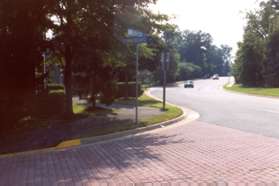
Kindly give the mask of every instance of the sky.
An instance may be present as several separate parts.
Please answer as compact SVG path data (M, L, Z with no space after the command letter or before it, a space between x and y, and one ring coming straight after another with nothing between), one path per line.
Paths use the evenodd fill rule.
M254 10L259 4L259 0L159 0L155 6L151 6L152 10L157 13L158 12L170 15L170 16L175 17L172 22L178 25L181 30L187 29L195 31L201 30L211 34L213 38L216 45L226 44L233 47L233 56L237 49L237 42L241 41L243 36L244 27L246 23L245 16L245 12L250 10Z

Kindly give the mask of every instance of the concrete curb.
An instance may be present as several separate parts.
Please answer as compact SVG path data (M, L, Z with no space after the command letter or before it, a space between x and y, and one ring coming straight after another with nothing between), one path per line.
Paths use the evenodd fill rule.
M200 114L199 113L187 108L182 107L168 102L165 102L169 105L177 107L181 109L186 116L187 114L187 118L185 115L185 122L188 123L189 123L196 120L200 118ZM150 90L149 88L146 92L145 90L146 95L158 101L164 101L161 99L156 97L151 94Z
M134 129L116 133L100 136L89 138L76 139L64 141L59 144L55 147L48 148L30 151L16 153L12 153L0 155L0 158L5 158L10 157L27 155L41 153L53 152L58 151L62 151L71 148L77 148L91 144L102 143L108 142L112 140L118 140L131 137L145 132L150 131L157 129L164 128L171 125L184 121L185 123L186 124L191 122L194 121L200 117L199 114L191 110L169 103L166 104L177 107L181 109L183 113L182 115L174 119L160 123L144 127ZM145 93L146 93L146 95L156 100L161 101L163 101L162 100L152 95L151 94L149 88Z
M96 144L105 143L113 141L121 140L133 137L139 135L140 135L146 132L152 131L158 129L166 128L167 127L183 125L190 123L196 120L200 117L199 113L196 112L192 110L184 108L174 104L167 102L167 104L173 106L177 107L181 109L183 113L182 115L174 119L164 122L144 127L125 131L107 135L81 139L81 144L82 145L73 147L74 148L79 148L83 146L87 146L91 144ZM158 101L162 101L162 100L156 97L151 94L149 89L144 93L148 96Z
M163 128L173 124L181 121L185 119L186 115L186 114L183 110L183 114L177 118L164 122L161 123L148 126L134 129L116 133L102 136L97 136L97 137L81 139L81 144L88 144L97 143L101 141L105 141L119 138L126 137L137 134L153 130L160 128Z

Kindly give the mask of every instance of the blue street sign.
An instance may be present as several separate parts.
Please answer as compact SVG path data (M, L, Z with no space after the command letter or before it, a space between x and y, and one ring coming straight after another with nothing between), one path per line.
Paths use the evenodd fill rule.
M146 43L148 41L148 37L146 36L147 35L139 31L132 29L128 29L128 34L127 38L124 39L124 42L127 43L132 43L137 44Z

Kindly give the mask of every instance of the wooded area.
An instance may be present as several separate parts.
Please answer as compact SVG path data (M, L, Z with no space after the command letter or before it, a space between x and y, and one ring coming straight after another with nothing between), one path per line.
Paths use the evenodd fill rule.
M135 78L134 64L135 58L135 46L123 42L129 28L137 29L149 36L149 42L140 46L140 73L143 83L160 84L162 77L160 63L161 52L165 50L170 51L170 62L167 80L171 82L209 76L216 73L225 75L229 72L231 47L225 46L218 47L213 44L213 38L208 34L203 32L181 31L174 25L168 23L168 16L160 14L155 14L147 7L151 3L156 3L155 0L68 0L1 0L0 5L0 84L1 88L0 97L1 131L6 131L20 121L28 119L47 107L53 108L54 112L58 110L66 117L71 117L73 113L73 106L72 99L74 95L87 95L94 106L98 97L105 103L111 103L115 98L119 82L133 82ZM49 74L45 69L45 64L49 66L55 64L63 75L63 86L66 92L60 92L58 99L43 87ZM53 83L49 78L47 84ZM277 46L274 42L269 46ZM41 102L45 103L43 107ZM276 37L275 33L272 37Z
M246 27L244 36L243 41L239 43L239 49L237 53L235 63L233 66L233 73L237 82L245 86L268 87L278 87L279 85L279 26L279 17L278 13L279 9L279 0L271 0L269 1L260 3L260 7L256 11L252 11L247 13L247 18L248 22Z

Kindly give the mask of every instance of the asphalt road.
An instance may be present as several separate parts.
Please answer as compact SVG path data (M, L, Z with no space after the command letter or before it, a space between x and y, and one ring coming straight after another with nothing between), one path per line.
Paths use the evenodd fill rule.
M260 97L228 92L222 89L224 84L228 83L229 79L228 77L217 80L198 80L194 82L196 88L192 89L185 89L182 84L177 87L173 87L167 88L167 101L178 105L192 109L200 113L200 121L216 125L224 126L230 128L236 129L247 132L254 133L266 136L279 138L279 99L274 98ZM152 88L150 93L158 97L162 98L162 88Z

